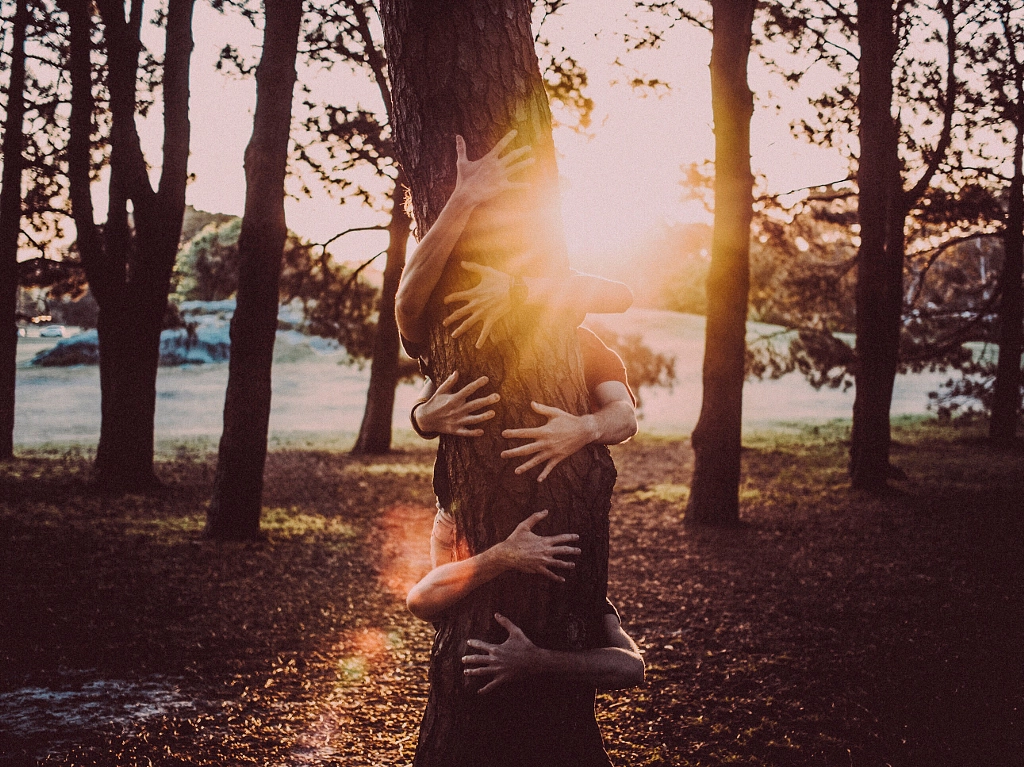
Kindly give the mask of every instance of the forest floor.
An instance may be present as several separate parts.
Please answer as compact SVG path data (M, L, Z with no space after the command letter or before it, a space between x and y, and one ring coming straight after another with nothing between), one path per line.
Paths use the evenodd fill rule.
M640 688L599 695L598 716L615 765L914 765L1024 765L1024 452L991 450L976 430L907 420L895 429L894 462L909 475L881 496L852 492L845 474L848 424L782 429L745 438L741 528L724 530L687 530L680 524L693 465L688 441L642 437L613 450L619 473L611 515L610 595L645 655L648 681ZM404 592L425 570L433 509L431 448L408 449L370 460L315 446L276 447L267 460L263 543L218 545L201 537L216 459L206 444L192 443L160 456L158 472L167 489L160 495L113 497L94 493L87 482L91 455L74 449L33 449L0 468L0 765L405 765L411 761L426 694L426 670L432 630L405 611Z

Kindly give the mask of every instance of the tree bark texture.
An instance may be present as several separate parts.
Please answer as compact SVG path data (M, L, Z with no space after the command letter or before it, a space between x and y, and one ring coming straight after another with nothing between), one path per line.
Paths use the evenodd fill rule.
M370 378L365 409L358 436L353 450L354 454L382 454L390 451L395 392L399 376L399 335L395 314L395 298L405 262L407 244L410 233L411 220L404 207L404 200L406 184L403 176L399 175L392 193L392 211L388 227L389 239L382 289L378 311L378 322L373 346Z
M901 326L905 215L898 148L900 135L891 114L893 91L892 74L896 45L893 9L891 0L859 0L857 22L861 53L859 64L860 88L858 98L860 153L858 172L860 238L856 293L856 391L850 453L852 486L873 491L885 487L889 475L890 431L889 416L894 380L899 358L899 339Z
M989 430L990 439L997 444L1008 445L1015 441L1021 406L1021 363L1024 350L1024 102L1018 108L1017 130L1014 145L1014 171L1009 190L1007 212L1003 236L1004 250L1003 270L1000 276L999 351ZM1021 84L1018 78L1017 92L1021 94Z
M684 522L732 526L739 521L738 495L739 489L746 326L749 285L749 250L753 178L750 167L750 122L753 111L753 96L748 85L747 70L755 2L716 0L713 4L713 45L711 63L712 100L715 136L715 210L711 262L707 285L708 300L703 371L703 396L700 416L692 437L696 465Z
M221 539L253 539L258 537L271 398L271 370L276 330L281 262L287 231L284 207L284 181L286 171L299 30L302 14L302 0L266 0L263 50L257 72L257 101L252 135L245 154L246 200L239 242L239 280L236 309L230 324L231 356L215 484L207 522L207 535Z
M0 189L0 461L13 458L13 442L16 374L17 336L16 308L18 285L18 249L22 212L22 184L26 71L25 44L29 19L27 0L17 0L11 31L12 43L2 152L3 158L3 174Z
M65 4L71 23L72 116L69 150L69 179L78 246L89 283L100 307L99 326L102 430L96 460L96 481L102 486L117 490L142 490L157 483L153 473L154 421L160 337L185 206L190 130L188 110L194 0L172 0L168 3L163 78L164 137L161 176L156 191L151 185L135 122L142 0L133 0L126 19L123 0L101 0L97 4L104 23L111 111L109 202L107 220L101 231L94 222L90 186L90 155L92 139L91 14L87 3L69 0Z
M517 312L498 329L496 341L476 351L474 331L454 341L440 323L444 315L443 296L474 284L459 264L464 260L480 262L513 274L568 276L568 262L561 228L550 114L534 49L528 0L473 0L455 5L434 0L388 0L381 5L392 88L395 132L402 164L409 181L419 232L429 230L455 186L455 134L465 136L471 160L484 154L512 127L519 132L509 150L529 143L537 161L529 175L530 192L506 194L475 211L428 306L430 374L438 382L457 369L464 383L485 374L502 399L495 418L484 425L485 435L474 439L442 436L434 475L450 482L456 526L474 554L500 542L529 514L547 508L551 514L536 530L539 534L579 533L582 553L565 585L534 576L509 573L472 593L440 619L431 657L431 687L415 760L416 767L474 765L607 765L594 715L594 690L550 680L513 684L482 697L464 681L461 660L469 637L501 642L506 634L492 618L497 610L508 617L539 645L557 649L584 648L603 641L595 609L605 596L607 577L607 517L615 471L606 447L589 446L561 464L541 485L536 482L537 470L516 476L514 463L498 456L510 443L499 435L503 429L544 423L529 407L534 400L582 415L588 408L574 326L583 319Z

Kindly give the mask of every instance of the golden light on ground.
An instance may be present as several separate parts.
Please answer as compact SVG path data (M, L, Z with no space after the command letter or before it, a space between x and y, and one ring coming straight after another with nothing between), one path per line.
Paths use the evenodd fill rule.
M404 504L397 504L382 511L379 525L383 536L380 565L380 578L386 589L400 599L404 600L409 591L430 569L430 539L435 509L423 506Z

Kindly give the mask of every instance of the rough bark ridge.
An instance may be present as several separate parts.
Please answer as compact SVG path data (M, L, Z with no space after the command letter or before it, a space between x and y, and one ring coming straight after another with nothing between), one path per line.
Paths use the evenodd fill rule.
M111 166L107 222L100 232L94 221L90 188L90 161L93 103L90 59L92 18L89 4L69 0L65 5L71 21L71 50L72 108L68 166L71 199L79 249L92 291L100 306L99 324L102 431L96 461L96 479L101 485L118 490L144 489L153 484L153 427L160 334L185 205L190 128L188 113L190 60L193 46L191 29L194 0L170 0L167 11L163 84L164 128L162 167L158 190L152 188L135 123L142 1L133 0L127 19L123 0L102 0L98 3L107 43L111 120Z
M1005 253L1002 272L1000 276L999 353L990 420L990 439L999 444L1012 444L1016 438L1017 425L1020 417L1021 387L1021 360L1024 349L1024 250L1024 113L1017 124L1014 148L1014 174L1011 181L1003 240ZM1024 112L1024 104L1019 109Z
M15 317L18 283L18 266L17 257L22 211L21 185L22 181L26 72L25 43L29 18L27 0L18 0L11 30L12 42L2 153L3 157L3 176L0 191L0 372L0 461L13 457L13 437L16 375L17 325Z
M713 5L713 41L711 75L715 138L715 212L711 264L708 282L702 408L692 439L696 459L690 498L684 518L685 522L726 525L737 524L746 326L749 286L749 248L753 178L750 168L750 121L753 111L753 97L747 82L747 63L751 44L754 1L728 2L716 1Z
M893 9L890 0L861 0L858 5L858 35L862 52L859 63L860 88L858 97L860 152L858 171L860 237L856 294L856 391L851 439L850 467L853 487L872 490L884 487L889 476L890 430L889 415L894 379L898 363L902 291L904 214L898 145L898 129L891 115L893 62L896 48Z
M530 30L530 4L525 0L475 0L455 5L433 0L390 0L382 5L397 141L420 231L430 228L455 185L455 134L465 136L471 159L485 153L512 127L519 131L513 147L531 144L536 160L529 194L507 194L475 212L428 307L432 374L440 381L456 368L464 382L485 374L502 398L498 413L476 440L442 437L436 470L451 478L453 514L473 553L504 539L527 515L545 508L552 512L538 533L578 532L583 553L564 587L538 577L509 574L476 591L440 621L431 660L431 691L421 730L415 765L607 764L593 714L593 690L517 685L483 697L464 685L461 662L465 640L471 637L502 641L505 633L492 619L498 609L541 645L553 648L578 648L600 639L592 623L593 606L604 597L607 575L607 516L615 471L606 448L591 446L561 464L543 484L536 483L536 472L515 476L515 463L502 461L498 453L510 444L500 436L501 429L544 422L529 407L534 400L582 414L588 407L574 327L579 318L516 315L505 324L494 343L477 352L474 332L453 341L441 325L443 295L472 283L460 266L461 259L481 262L512 273L568 275L568 264L560 228L556 170L549 112Z
M400 342L395 313L395 298L405 262L407 244L410 232L411 221L404 208L405 180L400 174L393 189L391 218L388 226L389 241L378 314L378 321L372 354L371 373L363 419L353 452L357 454L381 454L390 451L395 393L399 373L398 356Z
M230 326L231 352L221 440L213 496L208 513L207 535L222 539L253 539L258 537L271 398L271 369L276 330L281 261L287 232L284 207L284 183L287 160L298 37L302 13L302 0L266 0L263 50L257 73L257 99L252 136L245 153L246 199L239 245L239 282L236 307Z

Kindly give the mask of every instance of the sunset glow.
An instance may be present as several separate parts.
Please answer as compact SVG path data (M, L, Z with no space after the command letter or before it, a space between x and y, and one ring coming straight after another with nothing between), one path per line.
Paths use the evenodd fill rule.
M683 201L682 166L712 158L714 149L709 82L710 34L694 27L680 26L670 31L658 50L629 51L621 36L637 27L631 2L606 0L600 3L570 3L545 24L544 36L573 55L588 72L587 93L595 102L589 130L581 133L556 125L555 135L561 179L564 228L571 258L575 267L601 272L613 267L630 247L644 241L659 224L709 219L701 206ZM196 9L196 49L193 67L191 171L196 175L188 191L188 202L203 210L241 214L244 200L243 154L251 129L256 86L251 78L230 77L213 69L222 39L240 40L239 48L255 60L261 36L245 22L201 6ZM752 133L753 164L773 189L785 190L844 177L846 170L838 153L809 146L791 135L787 118L779 116L773 106L781 99L791 106L800 101L752 61L752 81L759 97ZM355 201L341 204L310 178L301 178L312 190L312 198L298 194L299 179L290 184L296 196L286 202L289 227L312 242L321 242L346 229L382 223L382 214ZM339 69L302 75L318 96L380 110L376 87L366 78ZM360 262L385 247L385 234L372 232L347 236L330 247L338 260ZM633 88L629 82L637 77L657 78L669 87ZM159 159L159 130L148 130L147 155ZM352 175L383 194L386 185L365 172ZM159 110L154 108L150 122L159 121Z

